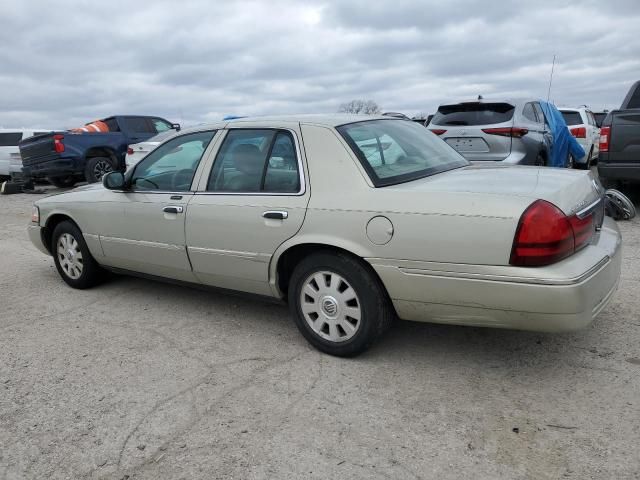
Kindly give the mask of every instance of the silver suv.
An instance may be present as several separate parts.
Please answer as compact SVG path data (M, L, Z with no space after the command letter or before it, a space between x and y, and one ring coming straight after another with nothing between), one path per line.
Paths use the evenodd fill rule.
M553 137L538 101L534 99L504 100L479 100L441 105L429 125L429 129L443 139L469 161L500 161L505 163L543 166L547 164L553 142Z

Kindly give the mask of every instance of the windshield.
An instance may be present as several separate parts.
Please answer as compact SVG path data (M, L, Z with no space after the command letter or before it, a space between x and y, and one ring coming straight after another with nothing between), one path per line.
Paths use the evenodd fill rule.
M376 187L390 185L405 182L468 165L467 161L433 133L417 123L403 120L371 120L344 125L337 128L359 159L374 183Z
M502 123L509 121L513 118L514 110L514 106L507 103L489 103L471 102L440 106L430 124L438 125L455 126L464 126L487 125Z

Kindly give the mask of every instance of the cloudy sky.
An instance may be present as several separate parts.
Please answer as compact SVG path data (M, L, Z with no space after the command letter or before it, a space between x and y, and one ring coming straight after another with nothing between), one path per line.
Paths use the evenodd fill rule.
M186 125L221 119L225 115L332 112L342 103L356 98L373 99L384 109L412 114L433 112L442 101L494 95L546 97L552 58L558 55L551 97L559 106L587 104L596 109L618 107L630 85L640 78L640 2L636 0L540 0L521 2L395 0L259 1L93 1L2 0L0 16L0 126L72 127L109 114L135 113L159 115Z

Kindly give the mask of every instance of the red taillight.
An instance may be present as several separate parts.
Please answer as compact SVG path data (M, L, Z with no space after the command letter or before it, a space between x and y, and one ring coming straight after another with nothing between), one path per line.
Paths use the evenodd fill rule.
M609 150L610 138L610 132L611 128L608 126L604 126L602 127L601 127L599 143L599 151L602 152L608 152Z
M432 132L437 135L441 135L445 133L448 130L444 129L430 129L431 131Z
M128 147L127 150L127 154L129 155L133 155L134 151L131 147Z
M482 129L483 132L489 134L509 137L520 138L528 133L528 129L524 128L516 127L499 127L497 128L490 128Z
M576 138L586 138L586 127L574 127L576 128L571 128L570 131L571 135L575 137Z
M591 214L581 219L576 216L568 217L556 206L543 200L537 200L525 210L521 217L517 228L511 253L510 264L518 266L542 266L554 263L570 255L588 243L594 231L593 215Z
M65 135L57 134L53 136L54 144L54 148L55 152L60 153L64 152L65 151L65 147L63 142L64 136Z

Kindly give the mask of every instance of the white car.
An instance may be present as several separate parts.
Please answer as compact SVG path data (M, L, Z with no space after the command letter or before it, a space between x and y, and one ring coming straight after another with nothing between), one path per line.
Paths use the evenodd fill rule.
M152 151L159 145L173 135L176 134L176 130L168 130L160 133L151 138L146 141L131 145L129 145L125 158L126 169L128 170L139 162L143 158Z
M586 153L584 157L575 160L575 166L579 168L589 168L598 156L599 152L600 129L592 112L585 107L578 108L559 108L571 133L582 147Z
M18 145L21 140L29 137L46 133L50 131L45 129L40 130L30 129L2 129L0 132L0 179L7 179L12 177L12 172L20 176L22 167Z

